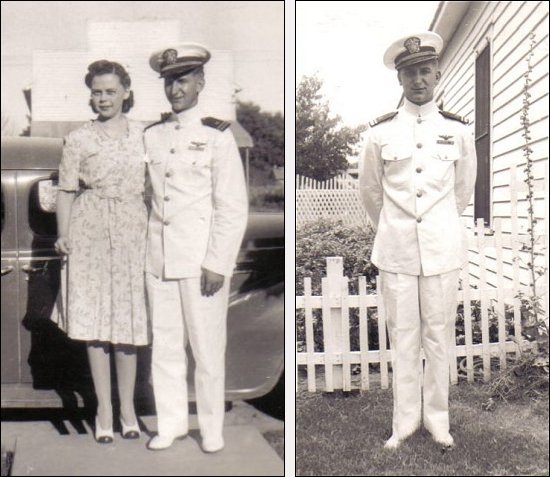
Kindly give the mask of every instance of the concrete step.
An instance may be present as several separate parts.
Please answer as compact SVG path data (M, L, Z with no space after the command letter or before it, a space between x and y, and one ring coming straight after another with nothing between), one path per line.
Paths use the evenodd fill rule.
M16 476L150 476L154 475L171 476L211 476L284 475L284 463L255 427L248 425L238 425L226 426L224 430L225 450L215 454L206 454L199 448L200 438L197 428L193 429L185 440L176 441L170 449L155 452L147 450L145 446L149 439L144 433L139 440L124 440L116 432L114 444L100 445L94 441L92 431L87 423L81 421L70 423L64 420L62 425L45 421L33 422L2 422L2 442L12 440L15 444L15 456L11 475ZM156 419L152 416L139 418L149 433L156 431Z

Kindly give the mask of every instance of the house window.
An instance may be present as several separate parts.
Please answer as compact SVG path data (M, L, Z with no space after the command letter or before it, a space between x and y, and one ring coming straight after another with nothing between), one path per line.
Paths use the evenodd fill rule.
M491 128L491 107L490 84L491 75L490 64L491 53L490 50L490 43L481 51L476 60L475 91L475 141L477 157L477 177L475 189L474 204L474 214L475 220L482 217L486 226L490 225L491 199L491 166L490 162Z

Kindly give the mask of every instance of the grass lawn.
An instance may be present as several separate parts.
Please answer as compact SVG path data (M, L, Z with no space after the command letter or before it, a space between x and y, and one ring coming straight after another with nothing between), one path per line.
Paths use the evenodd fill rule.
M296 475L429 476L459 475L464 476L538 476L549 475L548 455L549 451L548 400L523 403L498 403L493 412L483 410L481 404L488 399L479 385L463 384L451 387L450 407L451 430L457 446L446 453L433 441L427 431L421 430L405 441L397 451L383 450L383 444L391 432L392 396L390 390L375 389L364 394L351 394L346 397L341 394L298 392L296 404Z

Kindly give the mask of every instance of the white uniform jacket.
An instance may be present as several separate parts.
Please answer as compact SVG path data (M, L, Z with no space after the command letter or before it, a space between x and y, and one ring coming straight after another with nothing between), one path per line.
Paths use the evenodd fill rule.
M146 160L153 193L152 206L149 222L146 261L146 271L165 279L200 277L202 267L225 276L231 276L247 223L248 202L242 163L234 137L229 129L223 131L203 124L201 111L198 107L194 107L148 128L145 133Z
M459 120L442 115L433 101L419 107L405 99L405 103L391 119L383 120L369 129L361 159L360 174L360 192L368 214L377 229L371 260L380 269L388 272L427 276L441 274L461 267L467 259L467 244L460 216L468 204L473 192L477 168L474 141L468 126Z

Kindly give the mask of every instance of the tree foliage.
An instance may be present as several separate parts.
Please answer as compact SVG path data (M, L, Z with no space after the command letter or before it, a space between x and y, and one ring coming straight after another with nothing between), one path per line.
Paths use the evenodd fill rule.
M284 166L284 117L280 112L273 113L262 111L259 106L251 102L239 102L237 105L237 120L251 136L254 142L254 147L251 151L250 156L252 166L262 169L271 169L272 166Z
M355 128L341 126L341 119L338 115L331 117L329 103L323 97L320 91L322 87L322 81L315 76L309 77L305 76L298 86L296 94L296 173L308 177L318 180L327 180L347 170L348 166L347 157L356 153L354 146L359 142L361 133L366 130L366 125L361 125Z

